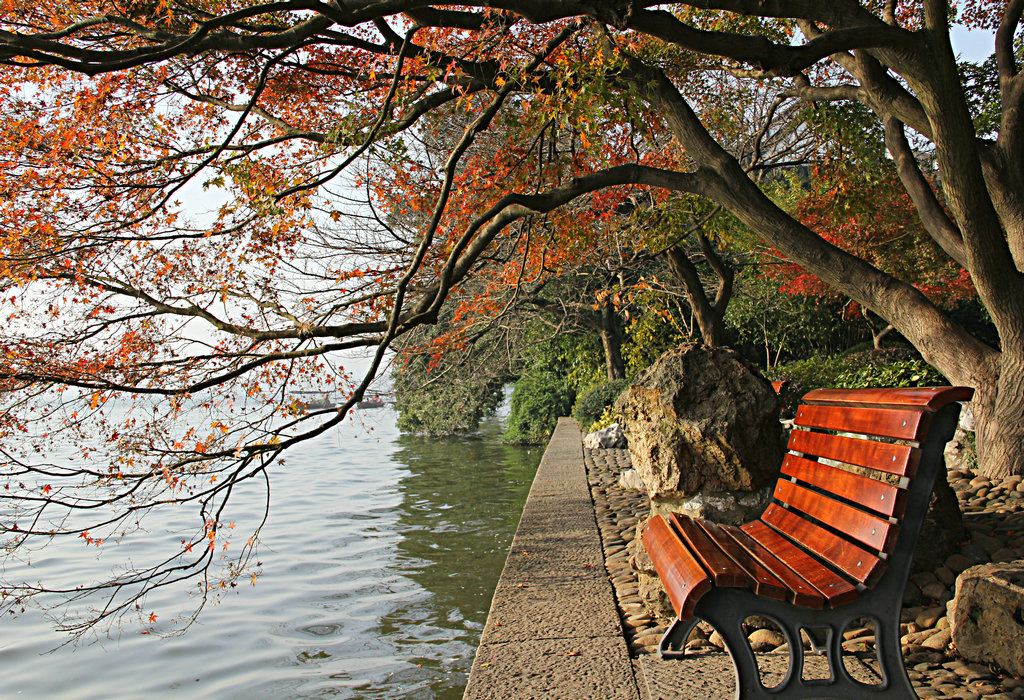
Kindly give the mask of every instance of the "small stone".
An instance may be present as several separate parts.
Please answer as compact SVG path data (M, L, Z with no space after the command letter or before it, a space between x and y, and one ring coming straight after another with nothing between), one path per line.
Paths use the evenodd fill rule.
M948 588L940 582L936 580L921 588L921 591L923 595L930 599L944 602L949 599L950 596Z
M660 643L661 635L655 634L648 634L646 635L636 637L632 642L636 645L643 646L656 645Z
M925 586L938 581L937 577L930 571L923 571L912 574L909 579L912 581L924 592Z
M875 641L875 637L872 635L842 642L842 647L845 651L853 653L865 652L874 647Z
M913 607L924 602L924 597L919 587L912 581L907 580L902 603L904 607Z
M948 629L946 630L941 630L934 633L922 642L922 646L929 649L942 650L948 646L951 640L951 635Z
M962 548L961 553L968 558L972 565L988 563L989 559L989 555L985 548L972 542L966 545Z
M786 643L785 637L778 631L771 629L757 629L747 637L752 649L756 652L767 651Z
M953 585L956 576L950 569L945 566L941 566L933 572L938 580L948 587Z
M947 558L944 565L955 574L959 574L972 565L972 561L962 554L958 553L954 553Z
M847 641L861 637L871 635L873 634L871 628L855 628L857 629L848 630L843 633L843 638Z
M992 553L992 561L997 563L1013 561L1019 558L1018 553L1014 548L1003 547L998 549Z
M725 649L725 642L723 637L716 630L710 635L709 640L710 644L720 649Z
M938 620L945 615L945 606L936 606L927 608L917 615L914 622L921 628L933 628Z
M923 663L936 664L942 661L945 657L943 653L938 651L919 647L905 656L906 663L910 664Z

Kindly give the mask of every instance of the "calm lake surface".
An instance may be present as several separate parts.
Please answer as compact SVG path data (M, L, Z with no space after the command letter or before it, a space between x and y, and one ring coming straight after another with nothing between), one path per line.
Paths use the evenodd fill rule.
M243 584L205 611L182 637L143 636L136 627L127 626L91 644L52 650L64 640L42 616L32 613L0 621L0 698L274 698L299 697L388 698L460 698L497 580L542 451L502 445L498 423L488 423L476 438L441 440L399 435L391 408L361 412L360 418L286 454L286 464L273 472L271 517L262 534L263 573L255 587ZM83 563L82 555L64 556L56 548L32 563L40 576L64 574ZM263 497L239 493L233 519L260 518ZM191 608L181 595L147 604L167 619Z

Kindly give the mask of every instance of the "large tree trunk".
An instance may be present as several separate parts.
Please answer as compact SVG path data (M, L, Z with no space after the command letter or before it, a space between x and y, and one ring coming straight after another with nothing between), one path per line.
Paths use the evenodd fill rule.
M1002 477L1024 473L1024 356L1004 350L1001 355L997 374L993 372L992 380L976 387L975 397L971 404L974 416L976 445L980 472L988 477Z
M607 376L608 380L625 379L625 369L621 351L622 341L614 308L610 299L606 299L600 308L599 331L604 352Z

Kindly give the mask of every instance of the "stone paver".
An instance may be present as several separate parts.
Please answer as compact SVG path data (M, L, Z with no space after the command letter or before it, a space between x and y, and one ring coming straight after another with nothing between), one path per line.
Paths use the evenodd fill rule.
M639 696L631 663L620 636L591 639L579 638L531 641L508 644L482 644L478 650L465 697L477 700L517 700L521 699L580 700L586 698L616 700L637 700Z

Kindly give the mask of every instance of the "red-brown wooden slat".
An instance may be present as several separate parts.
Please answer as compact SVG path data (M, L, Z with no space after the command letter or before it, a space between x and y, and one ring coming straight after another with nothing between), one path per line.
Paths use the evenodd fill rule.
M906 445L887 443L803 430L793 430L790 434L788 446L789 450L908 477L914 476L921 451Z
M756 521L741 526L741 530L808 582L824 596L833 608L854 601L858 596L857 589L848 581L844 579L813 557L797 547L762 522Z
M839 405L877 407L904 406L935 411L952 402L969 401L973 395L973 389L966 387L934 387L929 388L849 389L820 389L809 392L803 398L802 402Z
M894 542L898 527L887 520L860 510L781 478L777 483L774 497L779 500L826 524L834 529L874 550L887 551Z
M748 581L748 587L760 596L778 600L786 600L791 597L788 587L755 558L747 550L734 540L717 524L702 520L696 520L695 522L718 547L728 555L730 559L746 573Z
M742 569L688 516L673 513L670 517L671 524L693 551L712 577L714 584L719 587L752 588L753 584L746 572Z
M675 611L680 618L685 619L692 617L695 606L700 597L711 589L711 579L694 556L662 516L654 516L645 527L642 536L643 544L657 571Z
M837 406L801 405L797 410L794 423L799 426L911 440L918 440L927 428L927 414L919 410L856 408Z
M904 512L906 491L895 486L818 462L805 459L788 453L782 464L781 473L861 505L888 517L900 518Z
M787 589L787 600L795 605L817 609L823 608L827 602L825 597L813 586L787 565L773 553L764 547L737 526L719 526L719 528L779 579Z
M806 519L775 504L770 504L761 517L763 521L853 578L866 585L870 582L874 582L884 567L884 562L876 556L854 544L835 535Z

